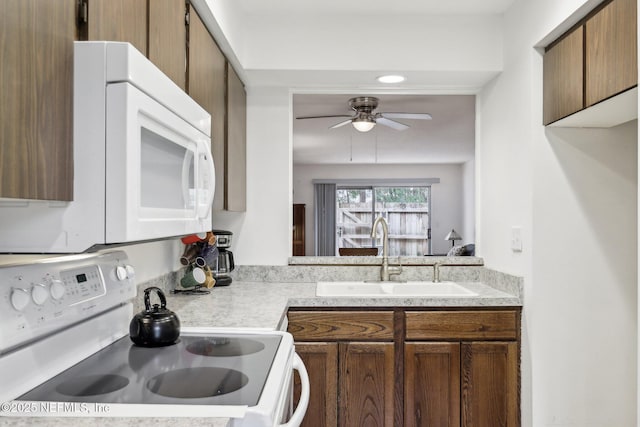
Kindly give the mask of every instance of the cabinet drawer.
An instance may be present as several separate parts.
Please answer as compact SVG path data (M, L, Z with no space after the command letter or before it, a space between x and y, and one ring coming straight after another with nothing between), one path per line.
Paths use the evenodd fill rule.
M410 311L406 313L406 340L453 339L517 339L519 326L517 310L503 310L501 311L445 311L423 312Z
M317 311L307 312L289 311L288 316L288 330L294 337L295 341L327 341L350 340L393 340L393 312L389 311L371 312L347 311Z

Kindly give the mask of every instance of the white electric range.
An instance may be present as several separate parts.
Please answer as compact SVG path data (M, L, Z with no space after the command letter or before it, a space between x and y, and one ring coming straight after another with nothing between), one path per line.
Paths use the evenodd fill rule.
M138 347L128 338L129 323L134 314L130 300L136 296L135 272L123 250L99 254L68 256L43 260L35 263L0 267L0 374L3 384L0 394L0 416L36 416L217 417L230 418L228 426L299 426L307 407L309 390L307 373L302 362L295 352L291 335L285 332L228 328L182 328L177 344L163 347ZM303 394L294 413L292 406L293 370L299 371Z

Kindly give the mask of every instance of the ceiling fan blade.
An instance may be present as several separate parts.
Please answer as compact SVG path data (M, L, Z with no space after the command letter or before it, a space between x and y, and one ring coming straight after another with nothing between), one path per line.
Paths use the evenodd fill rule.
M409 126L404 124L384 117L381 117L376 119L376 123L386 126L387 126L396 130L401 131L405 130L409 128Z
M390 119L411 119L424 120L428 120L433 119L431 115L427 113L403 113L385 112L380 114L382 117Z
M348 117L352 118L354 116L348 115L323 115L321 116L306 116L296 117L296 119L308 119L327 118L333 118Z
M341 122L340 122L334 125L329 127L329 129L333 129L344 126L345 125L349 124L352 122L352 118L349 119ZM346 116L349 117L351 116Z

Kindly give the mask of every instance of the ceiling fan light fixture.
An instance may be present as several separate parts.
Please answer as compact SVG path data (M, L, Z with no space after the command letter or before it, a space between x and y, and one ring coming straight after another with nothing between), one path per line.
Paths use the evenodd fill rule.
M367 132L374 128L374 127L376 123L373 119L367 117L361 118L363 117L355 118L352 122L353 127L360 132Z
M385 75L377 77L377 81L381 83L400 83L406 80L405 76L399 75Z

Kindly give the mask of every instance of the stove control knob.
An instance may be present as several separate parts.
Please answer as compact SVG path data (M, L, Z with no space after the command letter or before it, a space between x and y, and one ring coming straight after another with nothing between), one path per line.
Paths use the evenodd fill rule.
M126 279L127 279L127 272L126 268L122 266L118 266L117 268L116 266L116 275L118 279L118 280L122 281Z
M10 298L11 304L16 310L21 311L26 308L30 301L30 297L26 289L19 288L14 288L11 293Z
M43 305L49 297L49 293L45 285L41 284L36 284L31 290L31 296L34 302L38 305Z
M126 265L125 268L127 273L127 277L131 279L131 278L135 277L135 272L134 267L130 265Z
M61 280L56 279L52 279L51 281L50 292L52 297L56 300L60 300L64 295L66 291L66 290Z

